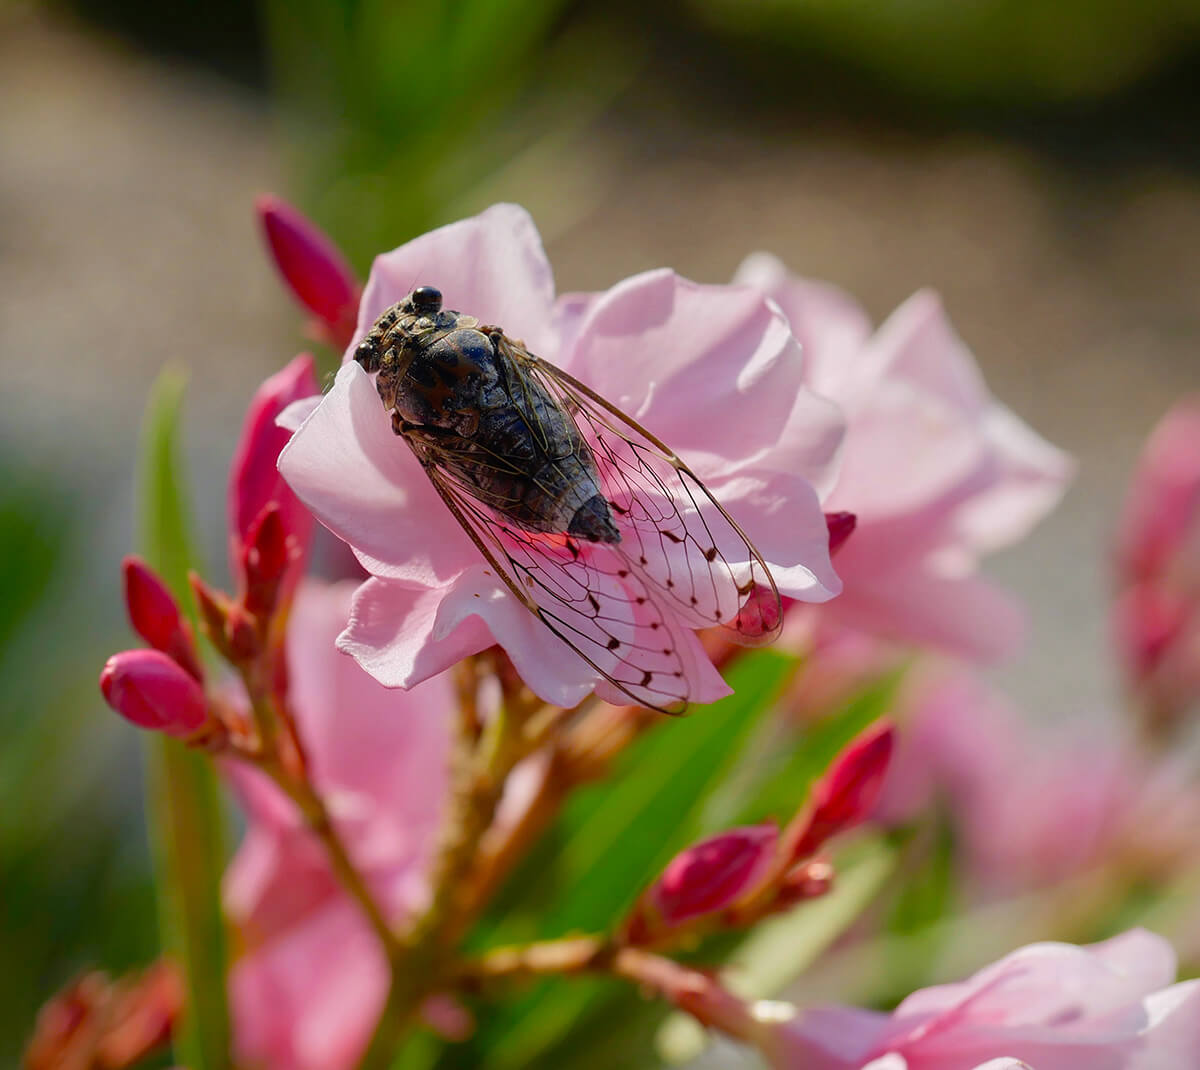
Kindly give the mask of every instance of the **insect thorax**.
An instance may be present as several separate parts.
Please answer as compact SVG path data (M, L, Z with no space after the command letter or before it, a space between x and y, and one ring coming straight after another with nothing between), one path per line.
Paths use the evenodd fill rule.
M403 303L384 315L367 338L375 352L379 350L377 388L385 407L400 415L410 440L428 463L449 474L471 494L525 530L570 533L590 541L616 541L620 538L601 490L594 459L572 419L537 380L505 354L491 333L479 329L477 318L441 309L433 316L419 317L405 311Z

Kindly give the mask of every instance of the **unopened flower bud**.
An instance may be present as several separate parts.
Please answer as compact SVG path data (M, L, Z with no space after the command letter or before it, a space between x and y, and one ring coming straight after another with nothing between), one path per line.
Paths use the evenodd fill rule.
M831 556L835 555L847 541L856 528L857 524L857 515L851 512L840 511L825 514L826 521L829 538L829 552Z
M247 611L258 616L267 616L274 610L287 569L298 555L295 537L286 532L278 503L272 502L262 512L249 531L243 552L242 563L246 587L244 602Z
M135 632L152 647L170 656L198 680L202 677L190 626L183 618L178 605L170 591L156 573L138 557L131 555L125 558L122 565L126 603L131 624Z
M658 934L678 927L698 918L725 910L755 891L773 869L778 833L776 826L770 823L729 830L685 849L670 862L656 882L644 894L626 926L626 942L634 944L652 943Z
M894 746L895 730L890 721L882 720L864 731L843 750L813 787L806 805L785 833L788 856L797 860L807 858L833 836L862 822L871 812L878 797Z
M256 208L272 258L282 277L303 308L312 313L332 343L342 347L348 345L355 330L360 289L352 270L334 243L313 223L288 203L273 195L263 195L257 199Z
M278 373L265 381L256 393L248 410L232 465L228 490L231 564L234 571L246 582L245 557L253 541L252 531L270 506L276 507L284 541L291 547L285 569L278 578L277 600L285 601L289 598L302 572L313 529L313 518L280 475L276 467L279 455L292 433L276 425L276 417L293 402L319 394L312 356L305 354L297 357Z
M129 650L108 658L100 677L100 686L105 699L113 709L138 726L180 737L188 737L201 728L208 718L207 702L203 690L196 680L168 656L157 650Z
M768 587L756 583L737 614L736 629L743 638L752 640L762 637L759 641L765 641L776 634L781 622L781 611L779 595Z

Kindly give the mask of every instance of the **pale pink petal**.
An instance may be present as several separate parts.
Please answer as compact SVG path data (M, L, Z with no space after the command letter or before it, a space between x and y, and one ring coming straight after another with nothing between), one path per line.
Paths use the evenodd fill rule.
M836 398L846 397L862 370L856 358L871 336L872 324L857 302L838 288L822 282L791 276L782 262L772 255L759 252L748 256L734 276L734 283L753 286L774 300L780 306L802 348L806 383L819 394Z
M856 514L860 529L875 520L920 511L924 514L923 531L940 531L943 539L954 535L952 510L967 498L985 488L990 473L976 422L937 399L901 381L882 384L852 409L851 428L844 445L836 488L823 504L828 511L846 510Z
M268 1065L274 1070L347 1070L357 1064L384 1003L387 984L387 964L373 934L350 900L340 899L287 935L234 964L230 980L237 1055L248 1064Z
M1006 407L993 403L982 419L982 431L992 453L991 487L975 495L957 512L956 526L969 543L979 552L988 553L1016 542L1057 505L1075 470L1075 465L1069 455L1053 446L1031 429Z
M376 258L363 294L355 337L346 353L350 360L357 342L386 309L420 285L431 285L442 291L445 307L477 317L482 323L499 325L511 337L523 339L535 353L543 354L552 337L550 329L554 299L553 275L533 221L524 209L512 204L496 204L476 216L443 226Z
M289 630L288 655L297 717L313 754L314 774L321 788L350 788L373 799L389 818L412 830L436 829L442 802L438 792L413 791L410 786L422 776L437 784L445 779L449 742L449 716L455 700L452 682L444 675L406 693L381 686L350 659L336 651L336 642L350 616L356 583L346 582L330 585L309 584L295 607Z
M1166 941L1145 929L1134 929L1100 944L1084 947L1060 943L1036 943L1015 951L964 982L927 988L909 997L896 1008L895 1019L953 1011L985 1022L1009 1025L1033 1025L1100 1017L1138 1000L1148 992L1171 983L1176 971L1175 955Z
M1179 983L1156 992L1148 990L1169 981L1174 971L1173 954L1162 939L1137 930L1091 948L1057 944L1037 944L1018 950L963 983L925 989L907 998L889 1017L835 1006L812 1008L770 1031L762 1043L774 1066L794 1070L848 1070L884 1064L889 1056L901 1057L907 1070L955 1070L1007 1060L1044 1070L1173 1070L1190 1065L1200 1047L1200 982Z
M354 362L342 366L329 393L291 439L279 457L279 469L298 496L323 524L353 547L362 564L374 574L439 583L478 560L478 552L450 514L407 445L391 431L390 423L368 375Z
M791 414L804 379L800 352L782 316L753 289L701 286L664 269L644 273L619 283L591 305L572 350L562 357L565 368L668 444L688 462L690 450L726 458L752 457L764 445L777 442Z
M922 290L912 296L892 313L872 338L863 359L874 376L904 380L939 398L948 405L969 415L981 415L989 399L986 387L972 355L950 324L938 295L932 291Z
M463 573L444 589L430 590L390 581L371 579L357 593L348 627L339 640L339 648L352 655L360 665L387 687L410 687L496 642L499 635L523 680L545 701L571 707L583 699L595 684L598 675L524 606L517 602L497 578L480 565Z
M870 576L866 582L852 582L852 565L839 559L838 568L847 578L847 584L839 598L826 610L840 623L902 642L925 643L973 659L989 661L1002 658L1018 649L1024 630L1025 615L1016 600L976 576L946 578L929 571L914 569L892 575ZM846 557L855 546L856 531L843 552Z
M317 394L292 402L283 409L276 418L276 425L285 430L295 432L319 405L322 399L322 395Z

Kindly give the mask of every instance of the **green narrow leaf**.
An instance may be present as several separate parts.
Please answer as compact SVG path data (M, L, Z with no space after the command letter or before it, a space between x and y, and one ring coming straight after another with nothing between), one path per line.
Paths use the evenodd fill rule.
M230 1035L226 991L225 929L220 904L220 883L224 861L224 832L217 781L210 760L169 737L151 737L147 758L147 814L154 859L160 925L166 952L182 966L187 992L186 1011L176 1039L176 1058L191 1070L213 1070L230 1066ZM150 392L144 419L141 449L140 525L142 549L147 562L160 573L183 606L191 606L186 576L195 559L189 532L189 517L179 472L178 432L185 379L181 372L165 368Z

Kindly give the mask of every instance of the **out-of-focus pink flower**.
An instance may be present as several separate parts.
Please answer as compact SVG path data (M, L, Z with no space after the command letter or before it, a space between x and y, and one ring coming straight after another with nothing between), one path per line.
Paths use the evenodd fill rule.
M1171 727L1200 696L1200 398L1192 398L1173 407L1154 430L1144 449L1128 493L1118 537L1116 566L1118 594L1113 609L1115 640L1131 690L1154 728Z
M767 1031L762 1045L773 1066L793 1070L960 1070L969 1067L993 1067L991 1060L1023 1061L1037 1070L1174 1070L1195 1065L1200 1046L1200 980L1174 984L1176 958L1167 942L1146 930L1132 930L1106 942L1084 947L1044 942L1024 947L962 982L920 990L904 1000L891 1015L835 1005L814 1007Z
M348 342L354 329L360 290L354 273L334 243L318 227L292 206L274 195L263 195L256 200L256 210L274 263L301 306L314 316L319 330L333 345L343 346Z
M1151 766L1113 726L1100 718L1075 719L1034 731L1016 710L967 672L938 669L907 680L896 710L906 728L875 813L886 822L908 821L936 800L942 804L977 892L986 896L1050 886L1097 866L1110 866L1127 879L1161 880L1193 853L1194 829L1200 821L1200 795L1189 785L1184 762Z
M816 852L830 838L859 824L870 815L879 796L895 744L895 727L889 720L881 720L866 730L841 751L829 768L813 786L806 807L788 829L784 838L792 859L800 860Z
M279 595L286 601L303 571L304 563L312 533L313 519L276 469L279 455L292 433L276 425L280 413L295 401L320 395L312 355L301 354L260 386L251 402L233 458L228 489L231 568L244 585L257 564L260 548L255 548L253 536L261 534L265 511L274 505L278 508L277 533L287 545L288 563L282 575L276 577ZM255 561L247 562L247 555L254 553ZM276 537L276 548L283 545Z
M388 968L378 942L355 903L340 888L322 850L288 800L262 776L242 766L227 767L248 816L247 834L226 876L225 905L239 932L243 950L230 979L238 1058L278 1070L335 1070L356 1065L381 1010L387 989ZM381 687L333 645L348 613L353 583L332 586L304 585L299 589L288 630L290 693L314 783L325 798L350 853L389 917L396 922L425 905L429 892L427 875L438 832L446 787L453 688L442 675L405 694Z
M160 731L179 737L188 737L200 729L209 717L204 691L195 678L170 657L157 650L128 650L109 657L98 680L104 697L110 706L128 720L142 728Z
M780 304L805 352L805 385L841 406L848 424L838 479L823 503L828 512L849 511L857 515L857 530L838 555L837 567L845 585L842 595L819 611L822 618L896 640L935 645L973 658L994 659L1010 651L1021 635L1021 614L1007 597L977 578L979 557L1019 540L1058 501L1071 470L1070 461L989 396L972 356L951 327L935 294L923 291L912 296L875 332L861 308L847 295L830 286L789 275L779 260L757 253L742 264L735 281L755 286Z
M152 647L168 655L199 680L202 674L189 624L184 620L174 597L158 575L139 557L131 555L124 559L122 566L127 611L134 631Z
M745 288L699 286L662 269L628 279L602 294L555 298L551 270L530 217L514 205L497 205L480 215L433 231L376 260L361 303L357 335L361 337L384 310L419 284L437 285L448 307L470 313L525 341L531 351L571 372L661 438L686 460L758 545L783 595L806 601L824 601L841 586L829 562L827 529L813 484L827 484L842 433L839 413L805 389L801 354L783 319L759 294ZM359 591L340 646L387 686L410 687L498 641L530 687L546 701L571 707L592 691L623 705L632 699L604 683L599 674L512 596L447 510L409 449L396 438L368 375L349 358L319 407L297 406L285 419L307 416L280 458L280 471L322 522L351 545L372 577ZM728 691L684 619L665 609L693 701L711 701ZM632 597L615 577L608 607L626 621ZM661 643L634 619L629 621L635 641Z

